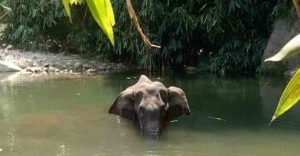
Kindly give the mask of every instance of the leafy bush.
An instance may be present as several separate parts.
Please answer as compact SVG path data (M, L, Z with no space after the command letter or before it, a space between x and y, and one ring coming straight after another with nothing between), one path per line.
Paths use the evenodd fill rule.
M69 25L67 19L61 20L64 15L61 5L58 1L32 0L16 0L11 2L14 14L10 25L6 35L10 41L21 44L25 47L29 45L35 45L27 43L36 41L39 36L50 36L55 39L58 39L64 42L64 48L73 52L79 52L86 55L99 58L107 58L121 60L145 67L151 63L154 69L159 69L163 67L169 67L170 69L187 65L192 65L197 66L201 69L216 72L254 72L259 70L262 52L265 47L272 28L272 24L277 17L287 17L295 14L292 8L292 2L285 0L272 1L264 0L232 0L228 1L218 0L189 0L185 1L177 0L170 1L166 0L155 1L151 0L146 0L140 1L134 0L133 4L145 33L154 44L162 45L162 49L147 49L129 18L126 6L125 1L112 0L113 5L116 18L115 35L116 39L115 47L112 47L106 37L97 26L86 6L74 7L75 13L73 17L75 24ZM59 30L65 30L59 34L68 34L66 35L52 35ZM59 26L65 29L52 29ZM48 29L56 31L44 31Z
M5 36L6 40L20 47L27 49L43 49L47 48L48 44L49 38L57 38L57 36L49 37L62 30L56 30L54 34L52 30L57 27L59 20L64 17L64 13L63 9L60 4L60 0L13 0L11 1L7 1L8 5L12 10L13 16L8 20L8 25Z

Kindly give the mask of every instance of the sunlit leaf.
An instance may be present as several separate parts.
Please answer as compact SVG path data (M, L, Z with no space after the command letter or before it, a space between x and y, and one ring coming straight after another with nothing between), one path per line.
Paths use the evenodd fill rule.
M72 4L78 5L76 4L82 4L84 0L69 0L69 4L73 5Z
M63 1L63 5L65 9L65 11L67 15L69 18L70 22L72 22L71 14L70 7L70 1L72 0L61 0Z
M113 27L115 23L112 6L110 2L110 0L86 0L87 3L94 18L103 31L107 36L112 44L114 45L114 38Z
M292 56L297 54L300 53L300 34L299 34L296 36L287 43L278 53L271 57L265 60L265 62L268 61L280 61L285 58L289 56Z
M63 5L65 9L66 13L69 18L70 22L72 22L71 14L70 5L71 5L75 4L73 5L83 4L84 0L61 0L63 1Z
M110 0L106 0L105 4L106 6L107 12L106 10L107 14L107 15L112 26L116 25L115 24L115 19L113 10L112 5Z
M274 114L271 122L284 113L292 107L299 101L300 97L300 69L298 69L298 70L294 76L292 78L286 87L281 97L276 110Z
M86 0L86 1L91 12L95 20L100 27L107 36L112 44L114 45L114 38L113 27L115 24L115 19L111 2L109 1L111 0ZM70 5L75 4L75 5L80 4L81 4L85 1L83 0L62 0L66 13L72 23L72 21L70 7Z

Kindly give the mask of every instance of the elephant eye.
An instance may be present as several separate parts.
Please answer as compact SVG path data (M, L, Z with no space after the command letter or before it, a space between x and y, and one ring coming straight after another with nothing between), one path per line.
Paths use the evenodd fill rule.
M160 91L160 96L163 102L166 103L167 103L167 92L164 90L160 90L159 93Z
M132 93L126 96L132 101L136 100L135 99L135 95L133 91Z

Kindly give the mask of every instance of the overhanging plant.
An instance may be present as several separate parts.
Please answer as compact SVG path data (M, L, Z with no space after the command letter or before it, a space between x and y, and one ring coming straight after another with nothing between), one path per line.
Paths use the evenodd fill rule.
M288 110L294 106L296 104L297 104L300 98L300 67L289 82L284 91L282 94L275 112L272 118L271 122L275 120L275 119L283 114ZM300 34L296 36L287 43L278 53L271 57L265 60L265 62L268 61L280 61L290 56L293 56L300 53Z

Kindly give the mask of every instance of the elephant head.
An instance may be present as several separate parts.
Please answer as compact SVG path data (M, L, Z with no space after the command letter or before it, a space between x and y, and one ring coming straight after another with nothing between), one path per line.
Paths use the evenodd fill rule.
M181 88L173 87L166 88L162 83L158 82L154 82L149 79L144 75L141 75L137 83L129 87L118 95L113 104L109 110L109 113L118 115L124 118L138 122L142 134L147 137L154 138L158 138L165 127L166 123L181 115L185 114L189 115L191 112L184 92Z

